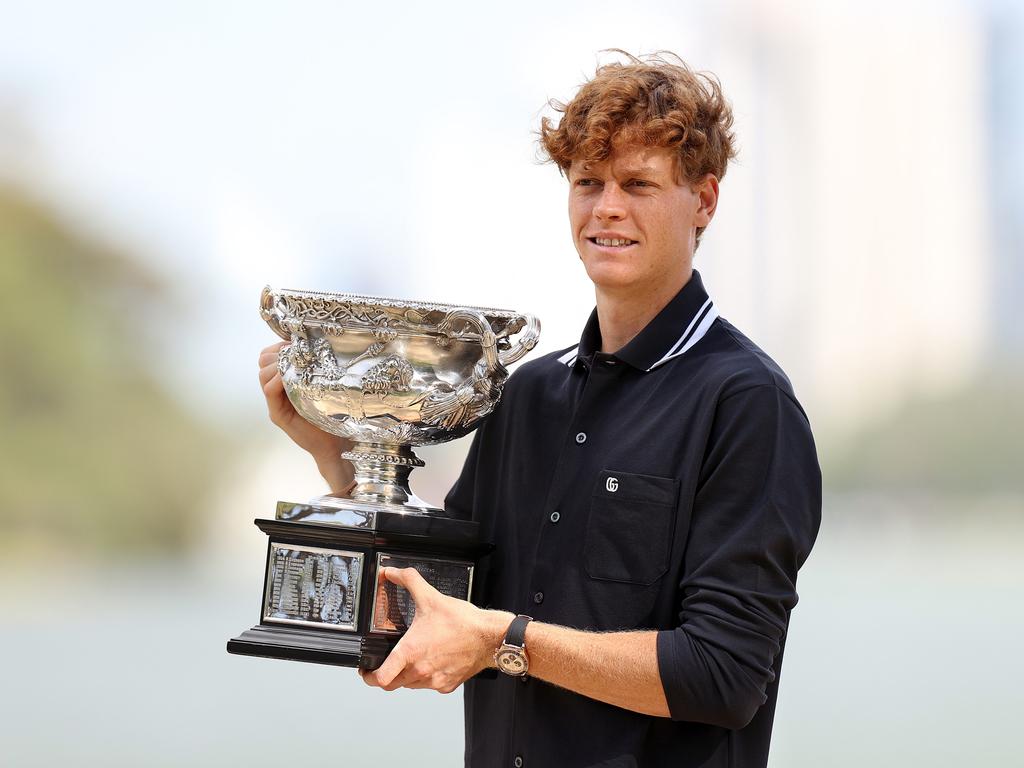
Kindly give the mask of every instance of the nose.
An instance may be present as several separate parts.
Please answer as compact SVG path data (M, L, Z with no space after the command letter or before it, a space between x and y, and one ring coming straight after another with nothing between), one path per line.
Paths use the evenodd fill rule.
M593 210L595 217L602 220L622 220L625 216L625 196L623 191L616 183L606 183L603 187L601 194Z

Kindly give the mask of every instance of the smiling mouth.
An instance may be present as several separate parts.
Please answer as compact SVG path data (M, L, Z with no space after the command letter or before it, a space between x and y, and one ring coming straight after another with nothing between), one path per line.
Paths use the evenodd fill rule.
M602 238L593 237L587 238L590 242L603 247L624 247L635 244L637 241L628 239L610 238Z

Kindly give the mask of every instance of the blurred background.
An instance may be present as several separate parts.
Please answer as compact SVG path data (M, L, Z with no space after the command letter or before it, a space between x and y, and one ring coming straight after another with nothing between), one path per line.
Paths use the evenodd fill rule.
M277 499L304 500L324 491L313 464L267 421L256 377L258 350L276 339L256 314L262 285L335 290L514 308L537 313L545 325L537 355L575 343L594 299L567 232L565 180L536 159L535 131L549 98L569 98L609 46L640 53L666 49L719 76L734 107L740 154L723 181L720 207L695 260L719 309L787 369L815 427L827 490L820 538L800 577L801 602L793 614L772 747L772 766L1005 766L1020 761L1016 730L1024 705L1024 439L1024 9L1012 2L811 2L519 3L514 9L448 0L430 4L265 3L2 0L0 35L0 319L3 328L0 408L0 763L13 766L274 765L290 758L351 765L461 765L462 695L369 690L351 670L227 655L224 642L257 621L266 541L251 520L272 515ZM421 451L428 466L412 475L419 495L439 503L469 447L465 440Z

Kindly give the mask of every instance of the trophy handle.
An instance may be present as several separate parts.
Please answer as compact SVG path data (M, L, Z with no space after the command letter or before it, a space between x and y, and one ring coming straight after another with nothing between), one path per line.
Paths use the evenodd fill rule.
M283 339L287 341L292 341L292 333L281 324L282 312L278 306L278 296L268 284L262 290L260 302L260 314L263 320L270 326L273 331Z
M526 322L526 329L515 346L499 355L499 360L502 366L507 366L521 358L535 347L540 335L540 322L536 316L524 313L523 318Z
M472 375L462 384L454 388L446 382L435 382L424 398L419 415L425 424L449 430L454 430L472 425L477 420L492 411L500 395L503 384L508 374L499 357L498 339L482 312L466 308L450 310L436 328L439 332L449 339L463 340L481 344L482 356L474 366Z
M451 338L457 339L463 337L464 333L456 328L456 322L463 322L478 334L483 356L480 362L483 366L483 375L487 376L499 370L502 366L498 353L497 339L487 319L481 312L464 308L449 311L444 318L438 325L438 331Z

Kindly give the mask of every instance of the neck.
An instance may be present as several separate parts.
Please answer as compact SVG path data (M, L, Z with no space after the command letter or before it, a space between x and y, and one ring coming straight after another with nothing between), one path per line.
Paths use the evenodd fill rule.
M631 291L615 291L596 286L596 304L602 342L600 352L610 355L622 348L645 328L678 293L692 276L692 267L688 266L673 279L664 280L658 284Z

